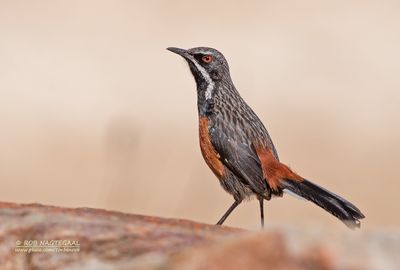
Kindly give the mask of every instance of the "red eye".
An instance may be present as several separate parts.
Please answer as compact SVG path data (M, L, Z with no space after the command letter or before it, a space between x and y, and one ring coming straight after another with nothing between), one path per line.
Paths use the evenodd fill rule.
M211 63L213 61L213 57L210 55L206 55L202 57L202 61L207 64Z

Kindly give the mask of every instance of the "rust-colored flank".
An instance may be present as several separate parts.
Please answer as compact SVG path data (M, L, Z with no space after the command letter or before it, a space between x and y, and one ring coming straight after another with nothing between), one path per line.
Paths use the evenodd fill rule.
M302 181L303 179L302 177L295 173L286 165L280 162L275 158L270 149L262 144L256 144L255 149L261 163L263 174L269 185L273 190L278 191L280 186L280 181L284 179L288 179L296 181Z
M223 177L224 173L224 167L222 163L219 158L219 155L214 148L211 142L211 141L208 129L208 121L207 117L200 117L199 122L199 130L200 146L202 154L207 164L217 177L220 179Z

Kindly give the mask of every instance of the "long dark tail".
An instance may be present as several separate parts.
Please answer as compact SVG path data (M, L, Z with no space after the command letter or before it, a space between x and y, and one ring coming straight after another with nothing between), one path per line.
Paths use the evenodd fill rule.
M282 188L286 189L305 199L311 201L320 207L324 209L332 214L342 221L346 226L353 229L357 227L360 227L360 223L359 219L363 219L365 217L358 208L348 201L341 197L305 179L301 182L288 179L284 179L281 183L282 183Z

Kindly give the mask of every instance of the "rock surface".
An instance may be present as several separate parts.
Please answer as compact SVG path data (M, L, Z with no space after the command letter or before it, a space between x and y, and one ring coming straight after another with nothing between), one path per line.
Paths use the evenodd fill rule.
M307 232L290 229L273 230L269 229L263 232L250 232L238 229L209 225L183 220L169 219L128 214L97 209L85 208L74 209L31 204L0 203L0 269L186 269L284 269L288 270L319 269L400 269L400 235L395 233L363 234L364 233L329 235L314 231Z

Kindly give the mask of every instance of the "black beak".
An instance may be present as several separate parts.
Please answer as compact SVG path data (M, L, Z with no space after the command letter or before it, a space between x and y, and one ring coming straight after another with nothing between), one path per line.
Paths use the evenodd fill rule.
M174 47L169 47L166 49L181 56L186 59L187 59L190 54L189 54L187 50L182 49Z

